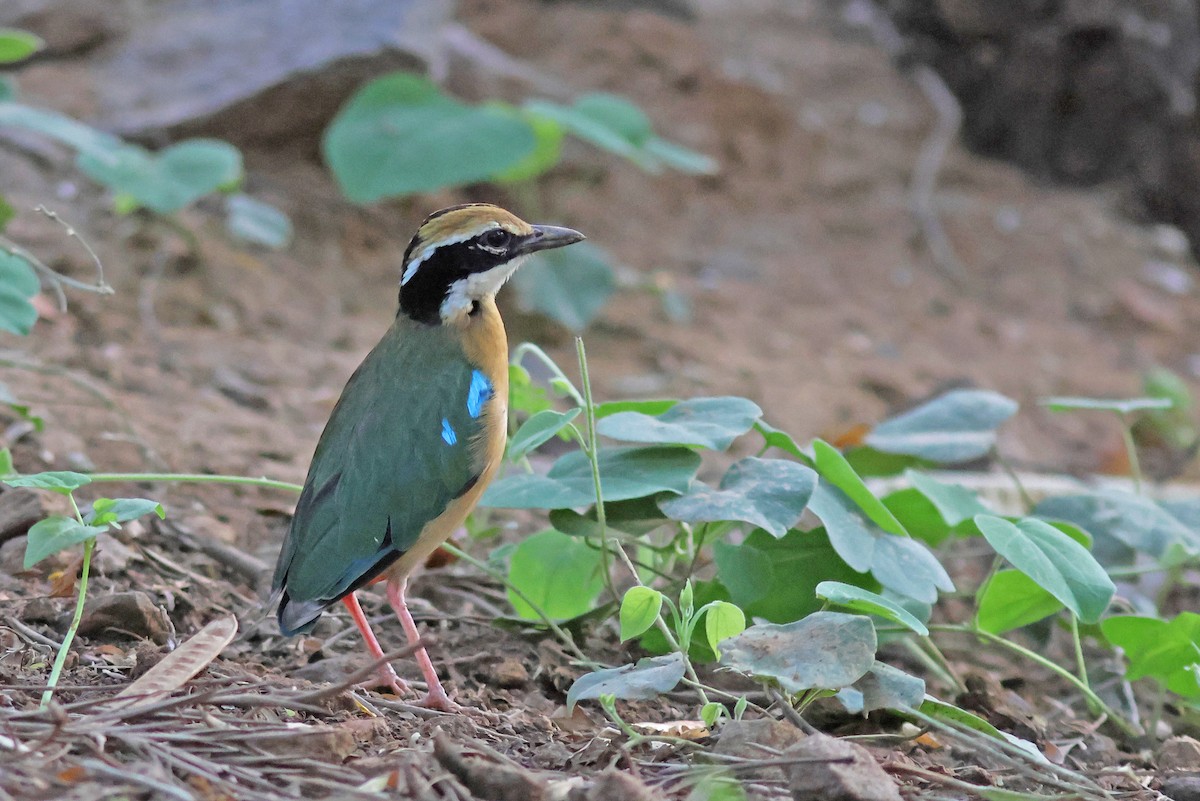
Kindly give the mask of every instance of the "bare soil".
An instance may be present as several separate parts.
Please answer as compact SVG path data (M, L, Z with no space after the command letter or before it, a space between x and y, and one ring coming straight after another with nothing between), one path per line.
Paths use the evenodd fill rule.
M1192 285L1171 292L1152 276L1195 267L1172 231L1129 222L1119 190L1066 190L1035 184L1015 168L952 148L935 197L961 269L938 268L911 213L909 182L934 116L923 95L878 48L823 3L701 0L695 20L532 0L467 0L458 17L477 34L575 90L619 91L641 104L663 134L720 159L717 177L655 176L578 144L530 198L481 187L359 209L344 202L317 160L290 152L247 151L248 191L287 210L296 225L296 243L284 254L249 251L228 242L212 209L203 204L180 217L199 248L159 221L118 216L61 154L32 143L0 145L4 195L19 209L47 203L78 228L98 253L117 292L110 299L72 294L69 313L47 310L30 338L4 338L2 381L46 420L42 433L13 420L4 435L21 469L212 472L301 481L316 438L346 378L394 314L398 261L418 219L449 201L494 200L529 218L576 226L624 265L629 285L585 335L592 375L601 398L739 394L759 402L772 422L802 438L837 435L955 384L988 387L1018 398L1027 408L1005 431L1000 448L1019 466L1055 471L1095 471L1120 447L1119 433L1102 419L1053 417L1033 405L1048 394L1132 396L1146 367L1161 363L1195 380L1200 298ZM164 617L132 618L138 630L82 635L63 681L62 703L86 705L102 688L124 684L212 618L236 613L243 633L195 684L194 693L239 691L240 699L206 706L203 698L138 719L145 732L226 730L230 749L202 751L225 772L185 776L189 743L133 742L93 723L41 729L21 716L35 704L53 652L36 637L59 639L68 599L47 599L57 572L74 570L67 555L22 572L23 536L0 545L0 609L17 624L0 630L0 682L19 735L58 737L64 748L48 765L18 758L7 765L0 787L12 797L143 797L260 798L291 792L341 798L333 788L383 775L400 798L535 798L569 776L597 777L610 767L640 783L610 777L576 788L582 798L683 797L676 766L689 760L687 747L627 750L593 707L565 714L565 689L581 671L551 637L496 625L506 605L498 585L465 564L429 571L414 582L415 607L454 695L476 713L447 716L422 712L374 692L339 689L290 714L279 708L361 668L360 645L346 615L334 611L311 637L281 639L261 602L293 498L282 492L193 485L126 487L166 503L168 520L129 529L100 548L91 596L101 598L132 589L146 593ZM962 671L981 675L976 707L1024 721L1031 740L1086 743L1065 764L1093 769L1128 759L1087 720L1044 697L1023 666L981 660L970 642L952 654ZM63 272L86 279L93 268L86 253L43 216L23 211L6 233ZM69 110L86 109L89 97L71 94L87 61L32 65L21 78L27 100ZM909 743L877 752L883 760L986 783L987 767L949 749ZM573 373L573 347L568 333L509 307L510 338L539 341ZM452 88L467 95L526 93L465 67L451 77ZM695 715L690 697L633 706L631 720L671 721ZM691 301L691 321L671 321L651 286L676 288ZM615 663L627 660L604 630L586 642L588 653ZM1155 798L1134 772L1106 780L1132 798ZM294 750L280 746L278 727L304 721L322 733L294 737ZM379 625L385 649L403 645L399 626ZM762 797L787 795L779 779L759 782ZM367 592L367 612L388 620L382 598ZM919 798L927 785L909 775L906 795ZM436 755L428 745L439 727L448 738ZM403 676L418 676L412 661L397 661Z

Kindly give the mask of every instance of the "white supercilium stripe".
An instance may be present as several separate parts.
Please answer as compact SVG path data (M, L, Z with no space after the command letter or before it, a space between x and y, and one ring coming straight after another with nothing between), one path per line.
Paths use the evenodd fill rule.
M444 246L460 243L471 239L488 230L501 227L498 222L492 221L478 227L457 234L453 236L441 239L428 245L415 257L408 263L402 275L401 286L405 285L417 271L420 265L430 257L438 249Z

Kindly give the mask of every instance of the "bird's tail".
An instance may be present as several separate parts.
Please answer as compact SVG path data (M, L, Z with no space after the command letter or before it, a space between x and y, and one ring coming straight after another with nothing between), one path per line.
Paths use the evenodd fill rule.
M318 600L293 601L288 595L286 590L283 590L280 597L277 615L279 626L281 633L287 636L310 632L328 604Z

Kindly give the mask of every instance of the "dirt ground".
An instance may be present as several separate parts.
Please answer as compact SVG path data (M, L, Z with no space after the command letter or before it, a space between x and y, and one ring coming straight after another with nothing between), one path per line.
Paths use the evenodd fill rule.
M1119 433L1100 418L1050 416L1033 404L1051 394L1133 396L1147 367L1162 364L1196 381L1200 351L1190 333L1200 322L1194 266L1175 232L1129 221L1118 188L1072 191L1034 184L1014 168L951 148L935 198L961 267L937 267L910 212L909 181L934 115L923 95L835 5L809 1L698 2L695 21L532 0L468 0L458 18L490 42L579 91L602 89L626 94L646 109L660 133L719 159L716 177L656 176L577 144L531 198L482 187L357 209L342 201L318 162L269 152L247 151L248 191L287 210L296 225L296 243L285 253L252 252L226 242L215 214L203 204L181 216L200 241L196 259L177 232L146 219L121 218L58 152L0 145L1 190L18 209L48 204L78 228L100 255L117 294L107 299L72 294L69 313L48 312L28 339L0 335L0 380L47 421L41 434L13 422L5 432L20 469L213 472L302 481L315 440L346 378L394 314L398 261L417 220L447 202L493 199L529 218L577 227L624 265L631 284L584 335L600 398L740 394L759 402L773 423L804 439L869 423L953 384L1006 392L1027 407L1005 431L1000 448L1019 466L1048 471L1094 471L1120 446ZM617 739L596 736L604 722L595 708L565 716L564 691L579 671L552 640L496 628L504 594L470 567L458 565L415 581L418 618L434 632L433 653L461 702L483 712L463 718L427 715L368 692L383 717L368 717L343 694L321 700L331 740L291 754L317 763L303 792L320 795L319 780L391 775L404 798L469 798L443 779L448 763L431 758L427 744L438 726L479 762L536 770L539 783L616 768L674 796L686 790L662 764L682 761L681 751L630 754ZM208 671L206 681L306 691L362 665L347 616L331 614L312 638L281 639L260 604L293 497L279 492L184 485L129 488L168 505L168 521L128 532L100 551L96 596L137 587L167 612L169 623L146 619L144 637L82 636L62 699L85 703L89 686L121 683L221 612L239 616L243 634ZM46 599L49 571L69 567L65 559L21 573L22 537L0 545L0 610L52 638L68 599ZM89 257L48 219L23 211L7 234L67 274L89 276ZM69 110L88 106L70 88L88 65L82 61L31 66L20 79L27 100ZM0 660L0 683L16 686L43 679L50 650L20 637ZM509 308L510 338L539 341L573 374L573 348L568 333ZM63 764L58 776L13 773L40 783L29 796L95 797L96 788ZM691 322L672 321L641 283L678 288L692 302ZM637 708L643 719L668 720L691 716L682 697ZM196 781L193 797L228 798L227 788ZM11 709L36 701L33 690L5 690ZM172 758L130 749L143 764L166 770ZM280 721L266 703L249 706L255 724ZM382 625L385 649L403 643L399 626ZM163 797L152 785L132 783L127 797ZM467 73L452 78L452 89L478 92ZM614 662L625 659L597 637L596 653ZM369 614L383 614L382 599L367 593ZM765 796L786 791L767 781Z

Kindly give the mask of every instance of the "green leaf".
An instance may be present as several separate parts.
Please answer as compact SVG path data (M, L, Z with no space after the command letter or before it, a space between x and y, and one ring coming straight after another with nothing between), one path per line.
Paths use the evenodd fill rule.
M7 477L16 475L13 463L10 448L0 448L0 481Z
M519 183L532 180L553 168L560 160L565 131L562 125L553 119L503 104L492 103L488 106L518 117L528 124L535 137L536 143L534 149L525 157L511 166L491 176L491 180L500 183Z
M948 526L954 527L965 521L972 520L977 514L988 514L992 513L979 499L977 493L957 484L943 483L923 473L910 469L905 471L905 477L913 486L932 502Z
M541 386L534 384L527 370L519 364L509 364L509 405L510 413L523 413L532 415L552 407L552 403L548 397L545 389Z
M755 677L775 679L786 692L793 694L809 689L839 689L856 681L872 667L877 644L874 627L868 617L830 612L816 612L801 620L786 624L757 624L739 635L724 641L721 664Z
M914 456L940 463L955 463L969 461L987 455L994 447L997 428L1017 411L1018 403L994 392L979 390L954 390L880 424L865 437L865 444L880 451Z
M698 777L692 789L684 801L747 801L747 794L741 782L735 777L725 770L715 773L710 769L705 769L703 773L698 772Z
M834 581L824 581L817 585L815 595L837 605L862 613L875 615L905 627L921 636L928 636L928 629L924 624L909 612L895 603L877 594L856 586Z
M775 447L811 466L812 462L811 456L805 453L790 435L786 432L776 428L759 419L755 422L754 427L763 437L765 447Z
M734 545L724 542L714 542L713 549L718 578L728 591L731 600L750 617L758 617L779 623L794 621L820 608L820 603L815 596L815 586L826 580L835 580L847 583L862 583L865 578L848 567L834 552L823 530L819 529L807 532L792 531L780 540L763 531L752 532L741 544Z
M719 165L715 159L691 149L653 135L643 145L644 152L658 161L678 171L689 174L712 175L719 171Z
M17 100L18 95L17 86L15 80L10 76L4 75L0 75L0 103Z
M558 620L573 618L591 610L596 597L603 586L603 563L599 551L579 540L551 530L546 530L527 538L519 544L510 557L508 576L509 584L518 589L551 618ZM541 620L535 609L510 588L508 592L509 600L518 615L527 620Z
M849 566L860 573L868 572L884 586L899 594L931 605L937 600L939 590L951 591L954 587L947 573L935 556L922 543L910 538L888 534L874 524L844 492L826 482L820 482L809 503L809 509L824 523L830 542L837 553Z
M1043 399L1038 403L1052 412L1063 412L1085 410L1106 411L1124 415L1141 411L1170 409L1174 404L1169 398L1153 397L1136 398L1123 400L1060 396Z
M673 689L682 679L686 669L681 654L674 653L663 656L643 658L635 664L612 669L599 670L582 676L573 683L567 694L567 708L569 713L578 701L597 698L603 695L612 695L619 699L634 700L649 700Z
M1200 668L1200 615L1184 611L1171 621L1155 618L1135 616L1114 616L1101 621L1101 630L1110 643L1122 649L1129 663L1126 678L1131 681L1146 677L1150 677L1177 694L1190 698L1200 698L1200 686L1197 682L1197 672Z
M626 400L605 402L596 406L595 412L597 420L623 412L638 412L645 415L659 416L681 402L677 399L653 399L651 400Z
M1063 532L1038 519L1026 518L1014 524L1002 518L980 514L975 520L985 538L1001 556L1060 601L1084 623L1096 623L1115 594L1115 586L1104 570L1087 549Z
M4 197L0 194L0 232L3 232L7 225L16 215L16 211ZM0 84L0 99L2 96L3 86Z
M228 196L225 201L226 219L226 228L230 235L237 239L255 245L277 250L287 247L293 237L293 225L288 215L276 207L241 193L235 193Z
M525 310L539 313L555 321L576 333L583 331L595 318L617 289L616 279L608 255L600 248L590 243L582 242L570 248L544 251L535 255L514 275L513 283L517 293L518 305Z
M1004 735L994 726L982 718L953 704L939 700L927 694L918 711L922 714L937 720L945 721L972 729L1001 741L1008 742Z
M0 250L0 329L24 336L29 333L37 319L37 312L30 299L40 291L40 282L32 266L22 258Z
M617 103L607 104L605 100L586 95L579 98L573 108L546 101L528 101L524 107L529 113L553 121L573 135L600 149L626 158L653 173L658 169L654 159L641 154L641 144L653 134L650 123L636 106L622 102L617 97ZM604 105L612 105L612 119L606 119Z
M91 483L91 478L83 474L67 471L50 471L4 479L4 483L14 487L23 487L50 490L64 495L69 494L76 489Z
M24 568L29 569L44 559L60 551L95 537L105 531L104 527L84 525L74 519L60 516L52 516L37 522L28 531L26 548L24 558Z
M153 500L134 498L110 499L100 498L93 502L91 511L85 517L85 522L91 525L102 526L127 522L152 513L156 515L161 519L165 519L166 514L163 505Z
M816 484L816 474L810 469L794 461L748 457L732 465L722 479L719 489L715 490L697 482L687 494L660 502L660 508L669 518L686 522L743 521L762 528L776 537L783 537L800 519Z
M839 690L838 697L848 711L854 714L863 714L879 709L918 709L925 698L925 681L882 662L875 661L869 671L850 687Z
M707 728L712 729L715 725L717 721L726 711L725 706L721 703L709 701L701 709L701 719Z
M0 64L7 64L17 62L25 59L44 48L45 42L34 34L20 30L5 28L0 28Z
M822 440L818 439L813 441L816 469L823 478L838 489L855 504L878 526L888 533L907 537L908 533L892 513L870 490L837 449Z
M654 625L659 616L663 602L662 592L643 586L635 586L628 589L622 599L619 613L621 642L627 641L644 633Z
M982 629L997 635L1037 622L1063 609L1063 603L1025 574L1017 570L1000 570L983 586L977 600L977 625Z
M82 153L107 153L122 146L122 142L119 138L86 125L64 114L11 101L0 102L0 126L15 126L50 137Z
M912 537L934 547L939 546L954 534L953 529L947 525L942 515L937 508L925 495L915 488L909 487L889 493L881 498L882 502L898 519ZM974 524L972 520L968 525L974 531Z
M627 500L666 491L680 494L686 491L701 461L700 456L691 450L675 447L651 447L647 448L601 448L599 458L603 497L612 501ZM504 508L577 508L591 505L595 501L593 480L588 457L581 451L575 451L562 456L545 475L513 475L496 482L486 491L481 502L485 506Z
M631 537L641 537L668 522L655 501L656 495L605 504L606 530L610 536L616 533L623 533ZM585 515L570 509L555 509L550 511L550 521L555 529L569 535L579 537L601 537L602 533L593 506Z
M1037 517L1052 520L1063 520L1080 526L1095 538L1095 552L1107 564L1129 563L1132 559L1126 548L1158 558L1162 557L1173 544L1179 544L1194 552L1200 549L1200 535L1182 524L1168 512L1148 499L1128 493L1113 490L1102 493L1087 493L1048 498L1037 504L1033 511Z
M938 598L938 591L950 592L954 590L954 584L943 566L924 544L914 539L882 534L876 541L871 567L871 574L880 584L899 595L914 599L926 604L934 604Z
M746 629L746 621L743 611L733 604L723 601L714 601L703 607L701 611L706 612L705 619L705 632L709 646L718 657L720 656L719 644L726 639L738 635Z
M190 139L170 146L154 154L137 145L123 144L114 148L81 152L77 161L79 168L94 180L118 194L127 195L140 205L160 214L169 215L189 205L201 197L240 180L242 175L242 159L240 151L229 143L212 139Z
M565 412L560 412L550 409L540 411L530 417L509 441L508 458L512 461L519 460L555 436L572 422L582 410L577 407Z
M528 121L504 109L468 106L442 93L439 88L425 78L405 73L394 73L371 81L356 93L337 114L323 136L323 154L345 196L358 203L368 203L387 197L433 190L485 180L515 166L536 150L538 142Z
M727 396L696 398L676 403L663 412L652 415L636 411L626 411L609 414L598 422L597 429L599 433L612 439L643 443L688 445L720 451L725 451L736 438L748 432L763 413L756 404L744 398Z

